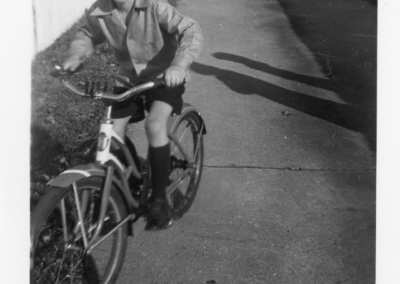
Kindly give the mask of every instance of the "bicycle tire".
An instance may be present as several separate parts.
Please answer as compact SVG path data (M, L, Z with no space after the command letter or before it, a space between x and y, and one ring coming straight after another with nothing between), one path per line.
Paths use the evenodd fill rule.
M89 254L84 251L82 238L78 238L80 231L74 233L73 227L76 227L77 219L76 204L72 187L64 188L52 187L40 200L31 215L31 283L79 283L83 284L102 283L113 283L115 282L124 259L127 245L128 223L125 223ZM93 225L98 217L103 183L105 179L97 177L89 177L76 182L81 201L83 192L88 192L87 210L83 211L86 232L89 240L93 231ZM117 223L127 216L127 209L119 191L113 186L109 197L104 225L99 237L105 234ZM64 242L63 224L61 210L61 203L63 199L66 210L66 219L68 238L68 242Z
M173 131L172 135L176 137L187 153L191 155L194 160L193 166L193 170L189 178L184 181L177 189L172 192L167 192L167 200L174 214L174 219L179 219L188 211L192 204L197 193L202 173L204 154L204 148L203 137L202 135L198 135L201 128L201 123L197 115L193 112L188 112L181 117L178 122L177 125ZM171 139L171 168L170 181L174 179L174 178L187 168L174 165L173 161L179 160L183 161L184 157L181 151L176 147L174 142ZM198 142L198 148L196 156L195 158L195 147Z

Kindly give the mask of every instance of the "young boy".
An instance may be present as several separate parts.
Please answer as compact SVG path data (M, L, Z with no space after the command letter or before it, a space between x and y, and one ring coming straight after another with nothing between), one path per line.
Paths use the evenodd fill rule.
M73 71L77 69L85 57L92 53L95 45L107 40L113 47L120 69L116 79L114 93L121 93L139 83L161 77L165 78L166 88L150 90L146 98L146 108L149 112L145 122L146 135L149 141L149 156L152 173L153 192L151 209L148 215L146 227L147 230L163 229L169 226L171 218L171 212L166 200L165 188L168 180L170 163L170 150L167 132L167 119L173 113L180 114L183 102L182 97L185 90L183 83L188 80L190 64L196 59L200 52L203 40L201 29L195 21L181 14L165 0L97 0L89 10L87 16L87 23L75 36L63 65L64 69ZM144 108L143 103L132 101L113 104L112 114L114 130L120 137L124 138L125 128L128 122L138 121L144 119Z

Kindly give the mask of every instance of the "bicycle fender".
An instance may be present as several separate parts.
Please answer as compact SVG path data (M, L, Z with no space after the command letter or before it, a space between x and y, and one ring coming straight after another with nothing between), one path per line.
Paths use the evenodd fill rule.
M49 181L47 185L63 188L67 188L73 184L81 179L92 176L106 177L106 171L105 167L94 163L88 163L90 164L81 165L74 167L63 172L60 175ZM124 198L126 207L128 211L131 211L131 207L126 203L126 200L129 200L129 197L125 191L124 191L120 181L113 177L112 182L117 188L120 192ZM129 228L129 235L133 235L133 222Z
M207 133L205 124L204 120L200 114L200 112L193 106L188 103L183 103L183 105L182 110L180 115L171 116L168 122L168 129L169 129L171 133L178 122L180 117L190 112L194 112L199 119L203 126L203 129L202 134L204 135Z
M93 163L89 163L91 164L80 165L67 170L63 172L58 176L48 182L48 185L57 187L66 188L70 186L73 183L77 181L86 177L94 176L98 176L105 177L105 169L101 166Z

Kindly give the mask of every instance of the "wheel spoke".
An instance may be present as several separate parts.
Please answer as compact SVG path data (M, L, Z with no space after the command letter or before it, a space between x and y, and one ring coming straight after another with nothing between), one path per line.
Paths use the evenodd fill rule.
M85 248L87 248L88 244L88 241L84 226L81 203L80 202L76 185L75 181L73 184L72 183L75 198L76 206L78 214L81 231L84 243Z
M112 190L107 207L107 214L105 218L109 234L106 240L93 249L92 253L88 254L84 248L84 242L81 231L88 237L88 242L93 236L93 231L98 221L98 206L101 196L100 191L102 183L100 178L92 179L77 185L76 192L72 189L56 189L46 194L39 203L32 214L32 224L39 228L34 230L34 251L33 267L31 272L34 279L31 283L98 283L115 279L121 266L126 249L128 228L126 223L111 233L112 228L127 216L123 201L116 189ZM85 191L87 199L84 206L79 202L75 202L78 198L82 202ZM77 227L81 228L76 235L73 230ZM80 208L82 209L80 223L78 218Z
M189 125L189 122L185 127L183 132L180 136L180 137L177 138L178 142L181 143L183 138L185 135ZM178 149L177 145L175 145L174 150L173 149L172 154L176 152L175 151Z
M202 137L200 133L201 125L197 117L194 113L187 113L182 117L173 133L173 138L171 139L173 146L171 161L171 171L170 178L171 182L169 186L168 185L167 195L170 206L173 210L177 218L181 217L190 207L196 194L201 174L203 155L203 150ZM188 170L187 176L182 176L183 173Z

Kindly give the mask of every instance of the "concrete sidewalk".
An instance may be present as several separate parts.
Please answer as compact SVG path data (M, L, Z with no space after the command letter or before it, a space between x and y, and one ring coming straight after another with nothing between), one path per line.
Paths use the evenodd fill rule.
M349 98L352 94L362 98L363 92L359 82L344 82L338 77L333 82L321 65L311 45L293 27L293 17L288 14L288 2L255 0L185 0L179 2L178 9L197 20L202 27L205 38L204 50L198 61L192 65L194 79L188 84L185 99L200 110L206 122L208 133L205 137L205 166L198 194L192 207L186 215L166 231L155 233L143 232L143 223L138 226L127 256L119 283L349 283L374 283L375 265L375 154L372 148L374 124L367 118L374 113L373 104L356 104ZM145 152L146 145L142 138L133 139L141 145L138 152ZM141 132L135 126L131 133L141 138ZM312 26L307 26L307 32L312 32ZM322 27L314 28L320 33Z

